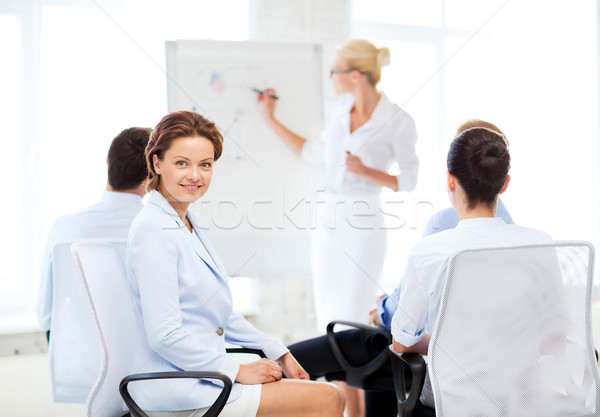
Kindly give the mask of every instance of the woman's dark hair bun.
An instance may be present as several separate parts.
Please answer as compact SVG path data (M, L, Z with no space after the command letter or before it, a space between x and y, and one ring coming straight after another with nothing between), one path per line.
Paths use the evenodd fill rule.
M469 158L469 163L473 177L483 184L490 186L495 186L499 181L504 182L506 176L498 175L500 173L507 172L510 159L506 145L498 142L485 141L473 147L472 153Z
M506 180L510 167L510 156L507 144L503 136L489 129L476 127L464 131L454 139L449 150L447 164L448 170L458 181L466 194L471 208L480 202L490 205L494 203Z

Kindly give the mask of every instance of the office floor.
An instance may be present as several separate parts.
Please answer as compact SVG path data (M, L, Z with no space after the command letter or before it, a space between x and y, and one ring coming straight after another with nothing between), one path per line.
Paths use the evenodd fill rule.
M51 400L47 353L17 355L0 357L0 416L23 417L83 417L85 413L84 404L55 404Z
M0 356L0 416L23 417L83 417L85 413L83 404L56 404L51 401L47 353L32 353L27 354ZM594 325L595 345L600 348L600 301L595 301L592 312Z
M34 334L30 333L5 335L0 333L0 417L81 417L85 415L85 408L83 404L63 404L53 403L51 399L48 361L45 335L39 331ZM295 341L315 336L314 319L310 284L310 280L265 280L264 285L270 291L260 291L257 295L261 313L249 317L250 321L262 330L288 344ZM247 291L247 287L241 289Z

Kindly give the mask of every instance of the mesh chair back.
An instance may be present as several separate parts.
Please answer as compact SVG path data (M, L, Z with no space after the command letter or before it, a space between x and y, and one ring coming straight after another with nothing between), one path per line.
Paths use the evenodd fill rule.
M53 250L52 274L53 278L52 287L52 308L51 335L48 352L52 395L54 402L84 403L98 376L100 368L100 348L97 340L96 331L85 293L81 284L79 274L69 248L73 242L63 242L56 245Z
M153 353L142 350L146 345L140 342L145 340L141 318L135 313L134 306L128 287L126 272L122 256L125 244L116 244L97 242L83 242L74 244L71 248L78 267L100 340L101 350L101 371L86 403L87 417L111 417L122 416L125 412L118 389L121 379L139 368L139 361L151 357Z
M455 254L450 260L438 318L433 332L429 350L429 370L434 393L437 416L600 416L599 375L592 342L591 321L591 294L594 266L594 253L592 245L586 242L548 242L523 246L468 249Z

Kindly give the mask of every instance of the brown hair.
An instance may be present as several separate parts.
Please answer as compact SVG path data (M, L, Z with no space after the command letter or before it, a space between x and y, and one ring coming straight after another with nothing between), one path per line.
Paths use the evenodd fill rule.
M124 130L115 137L111 144L107 155L108 177L108 182L114 191L121 191L137 188L147 177L147 166L144 152L148 142L151 131L151 128L145 128L134 127Z
M508 143L506 136L497 126L489 122L483 120L477 119L468 119L459 126L456 133L455 137L460 135L464 131L475 127L486 128L495 132L499 133L505 140Z
M223 147L223 138L219 130L215 124L198 113L190 111L176 111L168 114L161 119L152 132L146 148L146 160L149 180L146 188L149 191L158 189L160 182L160 175L155 172L153 161L154 154L161 160L162 160L166 151L170 148L172 142L176 139L190 137L202 137L211 141L214 147L214 161L218 160L222 153Z

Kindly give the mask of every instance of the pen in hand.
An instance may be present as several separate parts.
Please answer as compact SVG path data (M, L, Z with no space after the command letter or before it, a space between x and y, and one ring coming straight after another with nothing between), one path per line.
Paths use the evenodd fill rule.
M256 88L252 88L253 91L259 94L264 94L264 90L261 90ZM278 100L279 98L278 96L271 93L268 93L269 97L273 99Z

